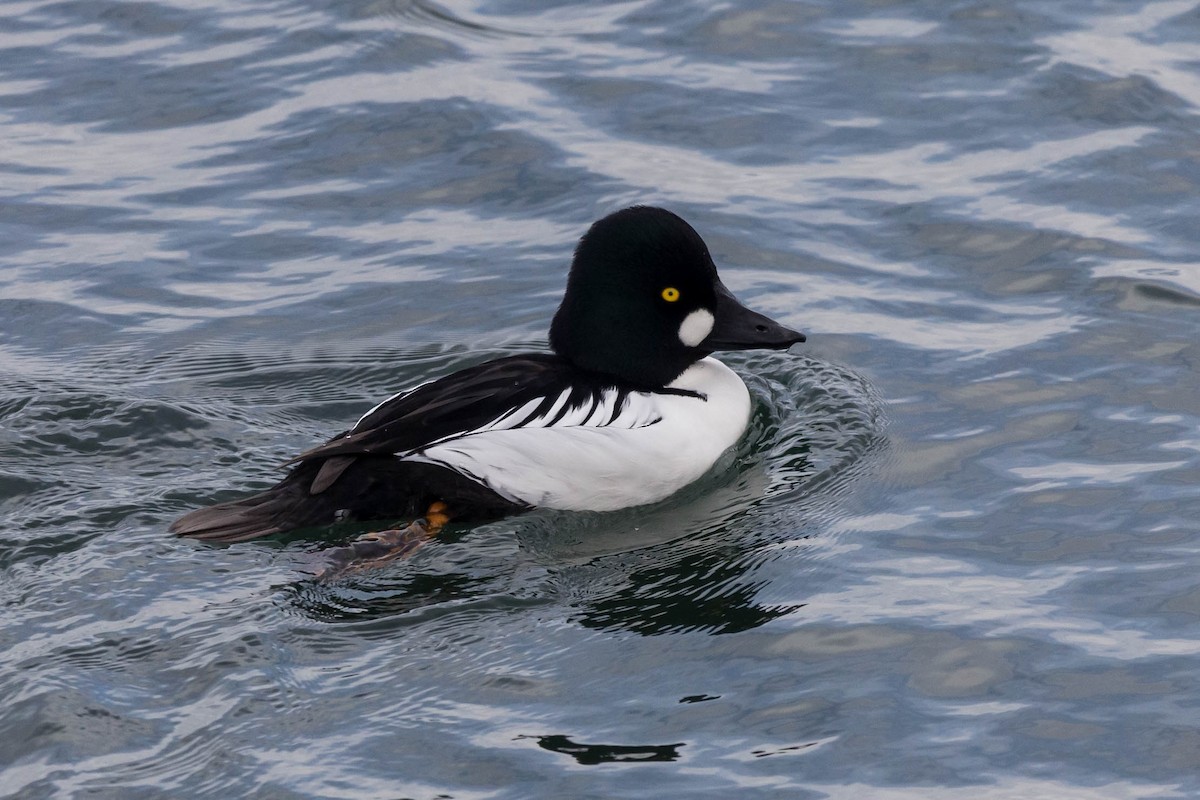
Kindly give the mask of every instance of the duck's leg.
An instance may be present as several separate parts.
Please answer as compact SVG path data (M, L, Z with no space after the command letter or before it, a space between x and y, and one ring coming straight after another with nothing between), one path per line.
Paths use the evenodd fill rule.
M331 548L323 552L328 565L314 576L318 580L325 580L371 568L395 559L409 555L439 532L451 518L445 503L438 501L430 505L425 516L412 522L407 526L365 533L345 547Z

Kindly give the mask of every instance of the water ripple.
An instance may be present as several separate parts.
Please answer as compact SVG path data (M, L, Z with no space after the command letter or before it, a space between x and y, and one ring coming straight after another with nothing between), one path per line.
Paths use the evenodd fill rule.
M24 0L0 5L0 510L6 525L0 553L0 724L0 786L21 796L556 797L735 796L744 797L1181 797L1196 796L1200 531L1196 193L1197 11L1194 0L1091 4L978 0L948 5L808 2L537 4L525 0L217 3ZM751 434L712 474L662 505L609 515L535 513L478 528L453 528L403 563L326 586L303 578L321 543L297 538L212 548L165 534L175 514L277 481L279 462L338 430L394 390L499 355L542 348L576 237L599 215L631 202L668 203L702 231L727 284L751 305L811 334L799 354L730 354L756 396Z

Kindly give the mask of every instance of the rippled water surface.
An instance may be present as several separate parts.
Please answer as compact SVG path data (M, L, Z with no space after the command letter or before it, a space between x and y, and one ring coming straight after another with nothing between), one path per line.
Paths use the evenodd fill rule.
M31 0L0 5L0 795L27 798L934 798L1184 798L1200 796L1200 205L1200 8L1193 0L1154 2L528 2ZM324 585L305 578L318 542L303 537L216 547L170 537L165 526L183 511L276 481L279 462L336 432L395 389L498 355L542 348L574 241L593 219L632 202L662 203L687 217L707 239L727 283L750 304L810 334L794 352L728 356L756 395L752 432L699 484L655 507L603 515L540 512L476 528L455 527L408 559Z

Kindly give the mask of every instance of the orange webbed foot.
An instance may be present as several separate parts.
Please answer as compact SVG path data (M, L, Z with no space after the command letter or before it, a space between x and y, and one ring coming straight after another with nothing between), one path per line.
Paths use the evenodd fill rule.
M345 547L331 548L323 553L329 564L314 576L318 580L327 580L372 568L396 559L409 556L427 541L437 535L451 519L444 502L439 501L430 505L425 515L406 526L365 533Z

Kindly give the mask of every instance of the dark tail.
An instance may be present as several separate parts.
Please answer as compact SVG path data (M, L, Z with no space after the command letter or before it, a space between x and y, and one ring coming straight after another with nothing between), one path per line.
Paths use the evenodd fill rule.
M168 529L174 534L211 542L240 542L297 529L331 524L336 521L339 509L353 510L358 500L354 482L343 482L339 485L317 488L315 482L326 459L300 463L279 483L259 494L193 511L176 520Z
M213 542L240 542L278 533L295 528L322 524L333 520L324 518L324 503L305 503L310 499L302 487L286 480L270 489L247 498L223 503L191 512L176 520L168 530L178 535Z
M493 519L525 508L502 498L489 489L465 477L435 465L400 460L390 457L347 458L336 464L333 479L324 465L336 459L315 459L298 464L284 480L262 493L190 512L174 522L168 530L178 535L213 542L239 542L302 528L324 526L338 521L403 520L423 515L433 501L447 502L456 509L455 520Z

